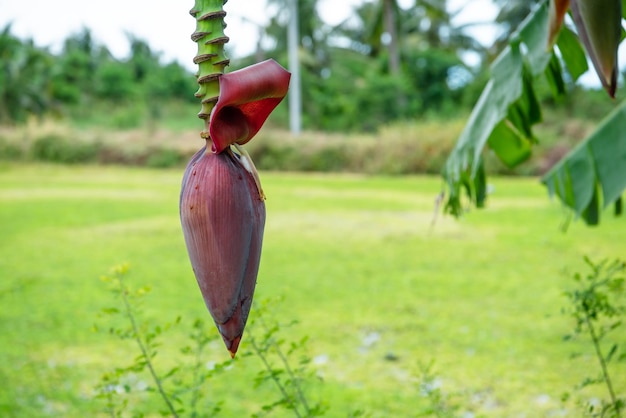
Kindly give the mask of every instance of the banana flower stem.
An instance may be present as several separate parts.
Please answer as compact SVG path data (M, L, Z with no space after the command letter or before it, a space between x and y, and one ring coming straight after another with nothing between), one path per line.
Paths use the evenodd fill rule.
M230 40L224 33L226 12L223 10L224 0L195 0L194 6L189 12L196 20L196 29L190 38L198 45L197 54L192 61L197 64L199 69L196 75L199 88L194 96L201 100L201 109L197 116L205 121L204 132L200 135L206 139L208 135L211 111L217 102L220 90L219 79L230 62L224 52L224 44Z

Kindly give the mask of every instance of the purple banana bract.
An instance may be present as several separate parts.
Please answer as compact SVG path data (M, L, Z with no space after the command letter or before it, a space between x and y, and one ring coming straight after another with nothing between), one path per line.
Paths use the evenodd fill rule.
M228 152L218 154L202 149L191 159L184 176L180 204L181 222L191 263L206 305L211 313L228 350L234 355L237 350L251 306L259 266L265 220L265 204L261 198L252 174L246 169L236 154Z
M220 77L220 97L210 116L210 136L206 141L206 146L194 155L187 166L183 179L180 200L180 217L188 253L195 276L206 305L230 353L234 357L239 346L251 307L259 266L266 213L263 193L257 171L247 153L239 148L237 153L231 147L248 142L259 130L268 116L287 93L290 74L274 61L269 60Z

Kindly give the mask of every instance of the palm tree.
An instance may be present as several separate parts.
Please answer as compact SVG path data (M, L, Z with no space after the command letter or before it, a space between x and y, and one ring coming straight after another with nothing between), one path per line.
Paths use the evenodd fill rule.
M399 8L396 0L383 0L382 10L383 18L383 25L386 37L386 42L388 47L389 57L389 72L394 75L398 74L400 70L400 56L398 44L397 21L398 10Z
M324 49L326 44L325 33L323 29L324 24L317 11L317 0L297 0L297 4L299 28L300 40L299 38L300 48L314 57L322 50ZM270 19L270 23L266 29L267 35L275 41L276 48L274 49L284 51L287 47L286 30L288 21L291 17L289 15L289 4L290 0L268 0L268 4L276 7L276 14Z
M46 51L36 48L31 40L22 41L11 34L11 26L7 25L0 33L0 123L13 123L25 121L29 114L42 115L47 109L50 104L48 92L50 81L51 56Z
M478 53L481 58L487 57L485 48L473 38L465 33L466 26L456 26L452 24L455 15L447 10L447 0L416 0L412 6L406 9L400 8L396 0L367 1L355 9L354 16L341 24L335 31L334 35L349 39L353 49L364 52L373 57L379 56L383 51L387 51L388 57L388 68L390 73L397 73L401 63L403 52L412 49L440 49L455 53L460 53L464 51L473 51Z
M365 2L354 10L355 15L342 23L334 31L334 35L350 40L353 49L363 52L372 57L376 57L386 50L388 54L388 69L390 74L398 74L400 67L400 51L398 27L401 25L400 21L403 14L396 0L381 0L375 2L371 1Z

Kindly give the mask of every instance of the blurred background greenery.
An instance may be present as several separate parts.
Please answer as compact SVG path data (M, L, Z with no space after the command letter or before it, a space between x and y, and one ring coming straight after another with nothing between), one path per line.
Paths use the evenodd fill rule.
M466 26L453 24L454 16L444 1L416 1L412 7L402 9L396 1L367 1L356 7L351 18L335 26L328 26L316 13L318 0L299 0L300 28L299 53L302 75L304 133L297 141L287 133L288 107L284 102L271 117L265 140L257 141L251 152L263 169L378 172L392 174L438 172L488 77L488 68L509 35L535 2L493 2L501 8L497 18L501 33L488 48L468 34ZM130 55L122 59L116 58L86 28L68 36L58 53L13 35L9 24L0 33L0 127L0 158L45 160L66 163L91 162L167 166L181 165L201 141L185 140L202 125L194 116L199 108L193 94L196 88L194 75L177 61L165 62L147 40L128 34ZM616 105L595 89L573 84L567 86L571 93L557 105L547 85L537 89L544 106L544 122L536 129L541 146L533 159L515 171L519 174L540 174L583 137ZM261 30L264 41L253 55L232 59L231 71L269 57L287 66L285 8L270 8L275 14ZM492 171L512 174L494 160L489 166ZM280 6L285 0L275 0L269 3Z
M262 173L268 204L268 222L257 299L281 295L287 302L277 305L278 316L301 321L289 337L311 337L307 352L325 383L318 396L333 406L329 416L347 416L359 404L371 417L414 416L428 406L416 378L420 364L436 360L442 392L459 396L465 416L565 416L579 412L578 395L560 399L598 368L584 340L560 341L572 324L561 313L571 274L581 268L581 257L623 257L622 219L610 217L595 230L576 222L565 235L558 228L565 214L556 203L550 203L536 179L494 177L490 190L498 194L487 211L476 211L459 222L444 216L431 228L442 179L421 174L439 174L487 80L489 66L535 1L496 1L500 34L491 46L482 45L454 21L446 0L418 0L408 9L391 0L364 1L345 22L331 27L318 17L316 0L298 0L301 36L299 42L303 98L303 132L296 137L289 132L287 101L282 103L255 140L246 146ZM8 390L0 391L1 416L103 416L103 403L94 400L94 388L105 370L123 366L137 353L134 346L121 344L109 335L89 332L94 323L109 326L98 314L113 302L97 278L112 266L129 260L135 285L155 287L146 315L149 321L207 318L185 253L177 210L182 167L201 145L195 77L183 64L165 61L147 40L129 34L130 55L118 59L87 29L71 34L57 52L15 35L10 25L0 29L0 219L1 336L0 375ZM541 175L597 126L614 105L601 90L568 82L569 94L556 102L547 84L535 85L544 114L534 131L540 143L530 160L511 171L486 152L488 172L510 175ZM206 388L224 403L225 416L257 412L273 393L270 387L250 388L259 365L252 356L242 358ZM233 57L231 70L271 57L287 67L285 0L273 0L275 14L261 31L265 41L248 57ZM183 330L176 330L158 360L174 361ZM142 387L138 395L147 416L157 416L160 405ZM209 349L207 360L222 361L226 354L220 343ZM626 362L616 365L616 387L624 388ZM579 398L592 401L604 396L600 389L588 389ZM368 174L302 174L294 171Z

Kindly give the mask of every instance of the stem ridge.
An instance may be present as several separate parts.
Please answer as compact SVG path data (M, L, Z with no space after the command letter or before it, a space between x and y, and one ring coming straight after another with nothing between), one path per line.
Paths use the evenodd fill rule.
M220 11L212 11L204 14L197 18L197 20L202 21L200 20L218 19L222 19L226 16L226 12L222 10Z
M198 46L197 54L192 61L200 67L196 75L199 88L194 96L201 100L201 109L197 116L205 121L204 131L208 133L209 117L219 95L219 78L224 72L230 61L224 54L224 45L230 40L224 33L225 25L224 20L227 14L223 9L223 5L227 2L222 0L195 0L194 6L189 12L196 20L196 29L191 36L192 41L196 42Z

